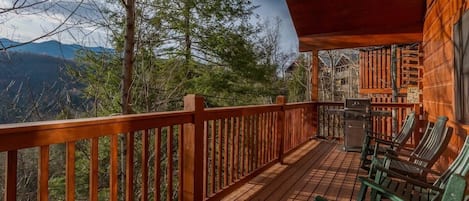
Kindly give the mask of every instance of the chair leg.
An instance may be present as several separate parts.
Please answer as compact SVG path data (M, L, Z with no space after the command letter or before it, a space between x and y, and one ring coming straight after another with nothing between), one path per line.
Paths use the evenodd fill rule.
M357 201L364 201L366 197L366 192L368 187L362 183L360 189L358 196L358 197Z
M380 200L376 198L378 198L378 196L377 191L373 189L371 189L370 198L371 201Z
M364 140L362 144L361 154L360 159L362 163L363 165L364 163L364 161L367 160L368 153L369 151L370 137L367 135L365 135L364 138Z

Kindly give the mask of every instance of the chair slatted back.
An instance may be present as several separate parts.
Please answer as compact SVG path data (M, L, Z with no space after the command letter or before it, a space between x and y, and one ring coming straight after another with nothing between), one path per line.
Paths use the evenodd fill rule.
M411 154L410 162L411 161L415 162L414 163L424 167L429 167L433 165L444 150L444 149L448 144L452 134L452 128L446 127L446 123L448 119L446 116L440 116L435 123L430 133L424 137L415 150ZM417 158L425 159L423 160L418 160Z
M405 120L400 131L398 136L394 139L394 142L398 144L397 148L396 146L395 149L397 151L399 151L404 145L411 136L415 127L416 123L416 118L414 110L407 115Z

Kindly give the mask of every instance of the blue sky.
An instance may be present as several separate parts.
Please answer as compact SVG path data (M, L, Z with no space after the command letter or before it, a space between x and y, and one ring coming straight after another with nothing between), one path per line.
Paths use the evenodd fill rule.
M66 16L60 15L38 15L33 14L29 15L21 15L21 17L13 15L0 15L0 37L7 38L18 41L26 41L36 37L42 33L44 33L58 25ZM261 20L274 19L278 17L282 20L280 26L280 34L281 40L280 45L282 50L297 51L297 37L291 21L285 0L253 0L254 5L259 5L260 7L254 11L258 14ZM105 37L106 33L102 30L97 30L92 27L80 27L75 30L67 30L51 38L44 38L43 40L58 40L64 43L77 43L77 40L86 39L79 42L84 45L91 46L110 46L107 44L103 44L99 41L105 41ZM13 0L0 0L0 7L7 7ZM70 0L69 3L75 3L78 1ZM76 36L73 38L69 35ZM70 34L68 32L74 33Z
M260 6L256 11L260 16L262 18L268 19L272 19L278 16L282 21L280 26L281 38L281 45L282 49L289 50L297 50L298 46L298 39L289 14L288 8L286 4L285 0L254 0L253 3Z

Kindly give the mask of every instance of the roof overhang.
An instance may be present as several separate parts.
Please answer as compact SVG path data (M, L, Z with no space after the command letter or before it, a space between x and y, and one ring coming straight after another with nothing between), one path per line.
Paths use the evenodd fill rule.
M314 49L332 49L351 48L382 45L418 42L422 41L422 35L424 18L426 5L424 0L287 0L288 7L299 39L299 45L300 51L308 51Z

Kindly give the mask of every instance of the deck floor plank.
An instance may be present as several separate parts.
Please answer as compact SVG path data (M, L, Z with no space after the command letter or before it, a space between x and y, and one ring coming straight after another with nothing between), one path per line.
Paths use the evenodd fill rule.
M253 200L257 201L264 200L295 200L299 201L308 200L314 200L315 196L319 195L331 200L355 200L360 186L356 177L366 175L366 171L359 168L359 153L343 151L340 143L317 140L312 140L297 150L286 157L284 165L279 163L274 165L223 199L224 200Z

